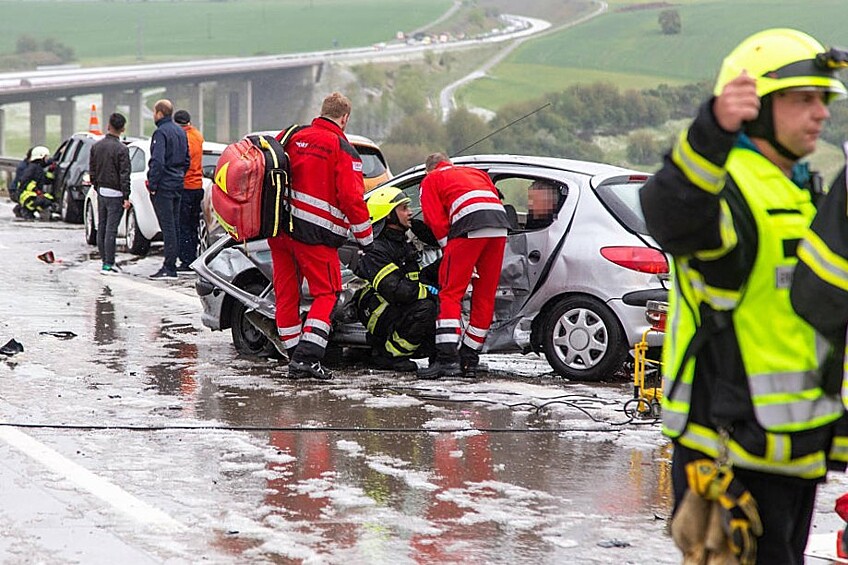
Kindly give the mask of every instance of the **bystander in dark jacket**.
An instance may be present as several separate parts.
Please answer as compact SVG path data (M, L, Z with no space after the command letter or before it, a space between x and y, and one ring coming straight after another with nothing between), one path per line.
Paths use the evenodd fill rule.
M130 173L131 169L128 148L119 138L125 129L126 119L121 113L113 113L109 118L106 136L92 146L89 165L92 183L97 193L98 217L97 243L102 263L101 274L108 275L121 273L115 262L115 253L117 229L124 210L130 208Z
M151 155L148 174L148 186L159 223L164 245L164 265L149 277L155 279L173 279L177 277L176 264L178 249L179 216L184 177L190 165L190 158L186 133L172 120L173 106L171 100L161 99L154 104L154 118L157 128L154 132L151 141Z

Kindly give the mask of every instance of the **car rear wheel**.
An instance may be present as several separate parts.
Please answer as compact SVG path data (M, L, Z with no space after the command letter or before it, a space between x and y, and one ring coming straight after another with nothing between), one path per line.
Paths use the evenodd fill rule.
M82 223L83 217L81 203L73 199L70 188L66 188L63 192L60 208L61 212L61 217L64 222L77 224Z
M242 354L257 356L273 356L276 351L274 347L262 333L249 322L245 315L248 307L240 302L236 301L231 310L230 324L233 344L238 352ZM260 283L249 283L243 290L252 294L260 294L264 288Z
M542 346L547 360L556 372L566 378L583 381L597 381L611 377L622 365L626 357L628 349L621 326L614 313L606 306L594 298L583 296L571 296L563 299L553 307L543 326Z
M86 203L84 217L85 215L85 240L88 245L97 245L97 230L95 226L94 210L92 205Z
M132 254L139 256L143 256L148 253L150 246L150 241L141 233L135 211L132 207L127 215L126 238L126 244L128 251Z

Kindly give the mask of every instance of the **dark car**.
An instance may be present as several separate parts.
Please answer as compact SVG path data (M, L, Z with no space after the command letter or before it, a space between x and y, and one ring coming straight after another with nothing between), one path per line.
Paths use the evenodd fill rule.
M91 147L104 136L84 132L74 134L62 143L53 155L54 171L54 177L52 189L54 200L59 206L61 219L68 223L83 223L83 206L86 194L91 185L89 173L89 160Z

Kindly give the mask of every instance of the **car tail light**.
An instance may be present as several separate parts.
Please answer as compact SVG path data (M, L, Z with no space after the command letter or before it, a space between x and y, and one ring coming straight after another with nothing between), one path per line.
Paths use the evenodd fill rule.
M656 274L669 273L667 260L663 253L653 248L641 247L605 247L600 250L601 254L605 259L625 268L643 273Z
M646 319L651 326L651 329L662 332L665 332L668 306L666 302L650 300L646 305Z

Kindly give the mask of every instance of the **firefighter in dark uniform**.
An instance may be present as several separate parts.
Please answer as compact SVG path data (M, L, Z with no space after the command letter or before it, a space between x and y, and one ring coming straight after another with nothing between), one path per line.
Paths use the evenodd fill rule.
M848 142L844 148L846 155L846 166L832 184L829 192L823 199L809 232L799 245L798 252L799 262L793 278L791 298L796 311L812 325L840 352L845 346L848 317L848 185L845 178L848 167Z
M372 361L375 368L405 372L416 371L417 365L410 359L420 348L433 340L437 310L437 269L431 268L420 270L418 248L407 238L407 232L412 226L412 212L408 205L411 199L396 187L382 187L369 196L367 203L375 238L373 247L360 258L355 269L355 274L369 283L355 297L359 318L372 340Z
M20 208L16 207L16 214L25 219L34 219L36 211L44 219L49 220L54 204L52 194L47 190L47 186L52 183L52 173L47 170L50 154L48 149L43 146L37 146L32 149L28 165L21 175L19 185L19 200Z
M713 94L665 158L663 166L641 191L641 201L650 233L674 259L668 328L663 353L663 432L673 440L672 479L676 503L671 530L686 559L701 562L705 551L714 558L732 553L742 564L802 564L819 484L830 466L844 468L848 453L848 440L843 433L845 411L838 395L839 383L829 378L828 349L812 327L794 312L789 292L798 258L798 242L807 234L820 184L800 160L813 152L829 112L827 103L846 96L846 87L834 76L840 53L826 49L809 35L790 29L770 29L748 37L725 58Z

